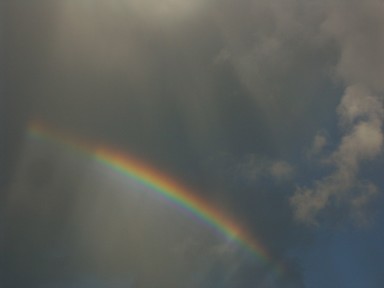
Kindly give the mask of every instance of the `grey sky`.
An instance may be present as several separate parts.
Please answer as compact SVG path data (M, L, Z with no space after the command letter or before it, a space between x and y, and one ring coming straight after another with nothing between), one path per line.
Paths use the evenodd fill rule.
M6 261L2 269L9 287L49 285L56 280L66 287L107 283L129 283L133 287L157 287L148 275L161 280L161 287L180 287L179 283L192 275L199 275L187 287L243 287L256 284L260 287L315 287L314 272L307 272L312 261L302 255L306 249L325 249L316 245L323 234L319 231L336 223L353 231L378 230L375 215L381 215L375 204L381 203L381 178L383 138L382 127L383 116L384 36L384 2L379 0L320 0L243 0L231 1L143 0L94 0L34 1L13 0L2 2L3 8L1 60L4 85L0 88L5 138L2 170L4 203L2 213L7 221L3 246ZM91 159L74 156L64 147L33 141L26 136L25 126L35 117L80 139L108 144L133 155L190 187L201 197L236 216L268 249L275 260L285 263L287 274L278 281L271 278L270 270L239 259L241 252L221 258L213 252L217 247L210 234L188 222L178 223L176 211L171 211L161 220L165 208L149 197L144 202L154 210L146 216L133 206L128 212L123 209L131 204L120 199L118 180L95 168ZM165 258L171 235L180 240L179 252L189 250L187 256L173 255L163 267L159 261ZM135 255L133 243L140 243L159 255L155 260ZM133 230L144 227L142 238L132 239L130 232L122 232L125 223ZM170 234L155 245L152 239L168 229ZM93 279L94 275L115 275L115 279ZM96 224L104 222L109 232L103 233ZM196 257L194 263L183 262L182 257ZM330 277L327 288L335 283L337 276ZM135 274L136 278L126 279L120 274ZM217 276L234 270L224 280ZM369 288L381 287L379 278ZM144 270L150 266L162 267L158 270ZM104 194L111 188L115 196ZM123 248L126 240L133 245ZM16 280L18 274L26 276Z

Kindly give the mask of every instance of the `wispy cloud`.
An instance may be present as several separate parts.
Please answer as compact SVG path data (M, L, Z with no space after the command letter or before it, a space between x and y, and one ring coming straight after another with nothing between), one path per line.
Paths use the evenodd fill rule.
M329 142L327 134L323 131L318 131L320 132L317 132L314 138L311 146L306 153L307 158L310 159L317 156L321 155L324 150L329 143L328 144L328 140Z
M275 179L278 180L285 180L290 179L293 177L295 170L293 166L286 162L282 161L274 161L276 162L272 162L269 168L270 175Z
M294 166L287 162L282 160L277 160L269 159L260 155L252 154L248 154L241 159L233 160L233 177L242 177L251 181L256 181L263 179L268 179L274 181L274 182L289 181L295 176L295 170Z

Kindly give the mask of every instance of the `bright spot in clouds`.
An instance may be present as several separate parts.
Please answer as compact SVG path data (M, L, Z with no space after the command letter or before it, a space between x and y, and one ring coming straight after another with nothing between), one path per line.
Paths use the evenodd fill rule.
M115 12L120 13L127 9L133 10L135 14L141 17L145 18L149 18L154 21L164 21L171 22L175 20L181 20L187 17L192 15L200 9L202 8L203 4L207 4L207 1L197 0L192 1L184 0L116 0L106 1L98 4L105 6L109 6Z

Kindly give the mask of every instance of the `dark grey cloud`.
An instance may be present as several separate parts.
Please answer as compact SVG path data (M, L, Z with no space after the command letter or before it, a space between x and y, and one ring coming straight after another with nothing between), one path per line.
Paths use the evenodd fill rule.
M296 146L287 131L301 121L292 118L292 112L308 91L314 90L319 85L313 82L317 73L306 73L313 69L321 71L322 62L314 59L314 63L300 62L296 76L290 72L292 79L285 79L285 74L299 61L303 51L311 58L311 46L305 41L298 49L287 39L279 40L274 27L278 18L272 6L254 7L244 18L249 3L245 1L235 9L228 3L197 4L191 8L185 1L184 16L173 17L133 1L126 8L119 0L109 4L101 0L93 3L35 1L29 5L22 1L7 2L8 16L5 29L7 36L7 91L10 110L8 132L9 167L19 167L11 178L8 200L9 238L6 242L8 283L43 283L48 272L56 279L73 278L89 269L106 273L118 273L123 265L138 270L143 287L155 287L140 267L152 267L156 264L162 268L152 273L168 287L176 285L175 278L159 277L170 274L167 268L173 267L183 274L190 266L176 268L177 258L170 259L164 267L158 262L152 263L150 257L134 255L139 262L136 268L128 256L120 256L120 250L130 233L120 235L123 223L116 222L116 218L130 216L112 209L118 201L100 192L98 200L87 176L88 166L75 163L68 164L72 169L61 169L63 159L58 151L48 152L31 168L25 170L22 163L28 160L28 153L39 154L35 151L21 154L26 124L30 118L38 117L55 127L69 131L85 139L107 142L133 153L190 185L201 195L218 203L240 216L262 241L268 242L271 253L278 260L284 257L284 252L298 237L294 228L290 233L292 222L287 198L280 185L279 192L267 194L269 188L253 187L258 179L249 179L238 187L240 177L226 181L216 163L207 165L207 160L223 151L235 159L243 159L250 155L264 155L267 164L262 166L264 183L276 178L289 178L292 172L288 161L280 158L281 154L287 154ZM228 269L226 264L215 272L206 267L198 286L211 284L218 281L221 269ZM228 281L241 281L244 285L256 281L246 267L242 267ZM234 166L246 174L260 165L239 160ZM150 234L134 241L146 243L154 238L160 228L148 222L145 226L155 228ZM258 277L265 287L276 285L268 279L269 271L260 270ZM77 229L86 234L84 247L77 242ZM280 213L268 210L264 203L273 203ZM101 235L95 234L101 225L111 230ZM303 88L299 80L302 75L309 75ZM45 263L38 269L31 269L39 259ZM312 133L309 125L302 134L304 138ZM93 251L86 252L90 241L95 241ZM166 258L165 252L154 249L160 258ZM26 278L16 280L17 273L24 273ZM86 185L90 194L78 192ZM96 228L88 222L98 219ZM77 215L77 223L69 215ZM258 55L259 44L264 52ZM84 226L77 227L78 222L84 222ZM305 113L305 103L300 112ZM211 256L214 263L219 258ZM139 229L133 222L132 229ZM266 11L268 16L260 17ZM281 60L290 58L288 63Z
M363 223L367 208L380 191L369 179L362 179L359 175L361 165L378 157L382 148L382 36L382 2L375 0L363 1L304 1L296 0L248 1L192 1L180 0L148 1L30 1L4 1L5 100L5 178L8 182L6 217L10 236L5 240L7 280L16 287L31 283L54 283L57 279L64 287L111 284L109 279L94 279L93 274L111 276L135 287L180 287L179 281L194 269L198 275L190 279L191 287L209 287L221 280L220 287L247 286L254 284L258 287L303 287L302 270L288 252L311 241L311 233L294 221L317 223L322 214L338 208ZM113 181L96 185L92 161L73 158L59 149L40 144L32 149L25 140L25 127L30 118L39 118L56 128L90 141L107 143L133 154L190 186L200 195L237 215L268 248L275 259L286 263L286 277L278 284L269 278L270 272L257 267L258 281L239 255L203 237L196 240L175 234L175 239L184 239L169 251L160 249L166 247L169 235L163 239L155 238L168 227L169 214L162 220L155 210L148 214L133 205L129 212L117 192L121 187L111 188ZM303 158L310 163L319 160L328 174L319 178L304 170ZM152 249L157 258L153 263L151 256L133 248L138 243L150 248L154 238L159 241ZM121 277L128 270L136 272L136 280ZM129 213L137 213L143 224L137 225ZM185 257L194 263L179 265ZM123 230L127 223L135 233ZM228 272L228 278L219 278L223 271ZM179 277L171 274L172 269L180 272ZM113 196L104 192L110 189L114 191ZM26 276L22 279L15 279L21 273ZM164 266L159 259L168 259ZM34 269L39 261L45 264ZM146 227L140 236L140 227ZM206 266L200 264L206 258Z

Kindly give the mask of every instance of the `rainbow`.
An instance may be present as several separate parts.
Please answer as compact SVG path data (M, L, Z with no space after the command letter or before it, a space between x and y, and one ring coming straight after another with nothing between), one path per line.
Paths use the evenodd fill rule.
M282 264L276 262L268 252L265 246L252 236L236 222L218 210L191 191L165 175L131 156L116 149L107 148L107 146L101 145L93 145L83 140L76 139L68 134L58 132L42 122L34 120L29 123L27 132L30 137L62 145L87 155L111 169L149 188L156 193L186 210L222 234L230 240L235 241L244 247L266 267L270 267L277 276L284 276L284 268Z

